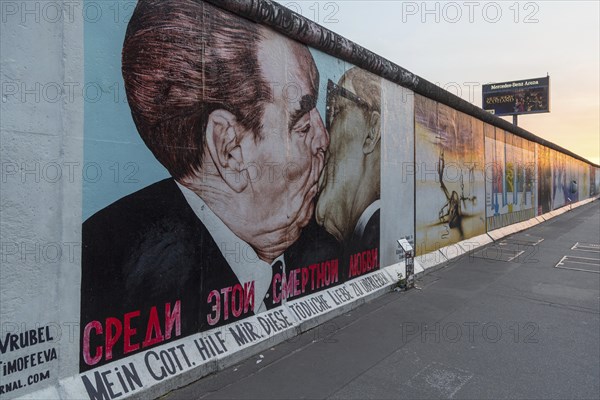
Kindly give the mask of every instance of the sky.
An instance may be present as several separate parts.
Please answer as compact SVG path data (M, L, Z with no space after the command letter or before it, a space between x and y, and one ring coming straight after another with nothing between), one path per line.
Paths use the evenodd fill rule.
M345 0L339 1L283 1L278 2L335 32L390 60L413 73L450 91L481 108L481 84L551 76L551 113L518 116L518 125L536 135L572 151L600 165L600 2L596 1L393 1ZM504 118L512 122L511 116Z

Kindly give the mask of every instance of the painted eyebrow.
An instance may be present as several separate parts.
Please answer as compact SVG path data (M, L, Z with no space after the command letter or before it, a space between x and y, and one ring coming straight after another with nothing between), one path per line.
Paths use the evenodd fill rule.
M288 129L290 132L299 120L307 113L316 107L316 100L315 96L309 95L304 95L300 101L300 108L292 113L289 124Z

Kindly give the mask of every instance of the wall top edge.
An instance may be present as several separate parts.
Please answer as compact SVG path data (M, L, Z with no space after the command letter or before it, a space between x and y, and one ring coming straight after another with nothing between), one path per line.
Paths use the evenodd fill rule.
M267 26L291 38L330 55L346 61L424 96L441 103L526 139L560 152L597 168L600 166L562 147L544 139L499 117L495 116L407 70L377 54L271 0L205 0L209 3L257 23Z

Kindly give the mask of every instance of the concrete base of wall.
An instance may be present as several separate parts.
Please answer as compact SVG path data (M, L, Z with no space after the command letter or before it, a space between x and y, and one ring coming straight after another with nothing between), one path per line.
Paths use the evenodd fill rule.
M155 398L210 374L229 367L328 321L394 289L399 279L399 274L405 276L405 262L400 262L312 295L288 302L282 306L259 315L213 330L192 335L60 381L58 386L49 387L21 398L28 399L89 398L91 390L96 390L98 398L128 397L133 398ZM415 273L417 277L448 265L452 260L485 245L548 220L571 209L597 200L600 196L573 204L535 218L481 235L415 258ZM118 374L125 369L135 370L141 385L124 385L119 382ZM175 372L171 373L165 369L160 360L161 356L167 359L177 358ZM110 390L115 396L106 397L100 394Z
M368 274L320 292L292 301L269 311L226 326L189 336L102 366L87 372L61 380L57 387L51 387L22 397L31 399L88 398L91 390L96 392L95 398L129 397L134 398L154 398L251 357L328 321L390 291L398 281L398 273L404 274L404 262ZM134 371L141 384L125 385L119 382L124 370ZM171 374L164 364L162 359L174 361L175 371ZM111 389L112 393L104 396Z

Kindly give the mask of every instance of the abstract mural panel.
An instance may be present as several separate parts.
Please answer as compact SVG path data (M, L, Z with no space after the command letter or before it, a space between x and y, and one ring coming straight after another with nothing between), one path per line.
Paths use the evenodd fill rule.
M477 235L485 233L485 203L483 126L482 122L444 105L420 96L415 96L415 129L416 165L417 169L415 193L416 199L416 228L417 254L423 254Z
M550 154L551 156L551 150L547 147L542 145L536 144L537 152L537 174L538 204L538 215L544 214L552 210L552 171Z
M495 128L493 138L491 132L486 137L486 155L489 154L492 158L488 160L489 165L486 169L489 193L486 210L487 216L487 230L493 230L535 217L535 204L536 192L533 178L534 156L527 141L511 133Z

